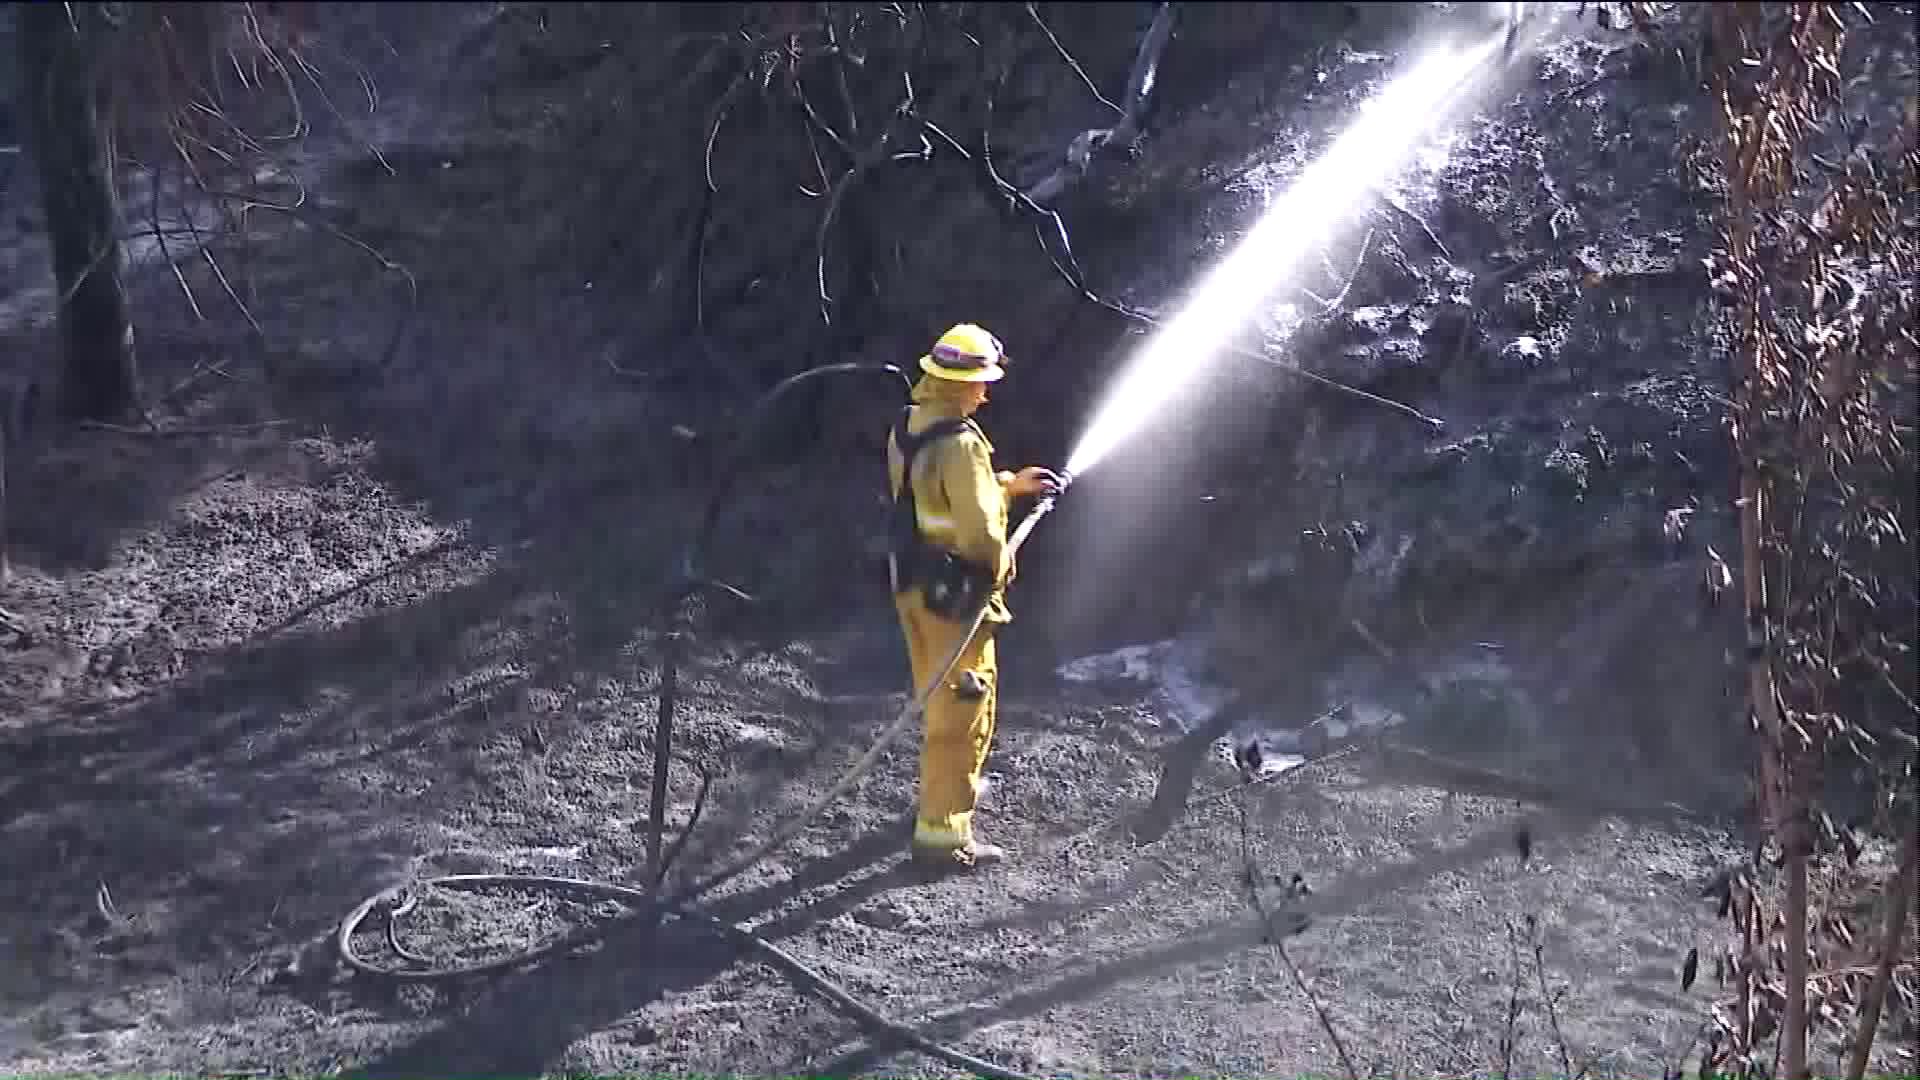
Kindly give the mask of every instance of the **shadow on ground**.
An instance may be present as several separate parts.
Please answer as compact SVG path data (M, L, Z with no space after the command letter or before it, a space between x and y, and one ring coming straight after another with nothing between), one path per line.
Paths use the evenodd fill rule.
M237 643L167 656L179 677L120 687L105 670L76 672L65 684L81 704L43 714L35 728L10 731L0 810L7 834L0 880L0 922L11 941L37 941L0 991L15 1006L47 1004L62 990L92 991L127 979L184 976L197 964L270 975L292 949L323 932L362 896L447 860L506 871L572 857L571 873L624 878L642 857L655 672L649 629L670 533L650 526L679 505L610 495L575 499L568 516L488 561L463 548L249 639L242 624ZM802 670L777 656L750 661L700 648L681 674L680 742L720 777L700 832L741 836L764 801L781 796L793 775L840 744ZM279 616L317 590L279 566L254 564L242 576ZM198 573L215 575L250 539L240 534L209 553ZM135 512L84 542L100 544L139 523ZM256 452L263 461L288 454L286 441L263 439ZM736 719L748 719L759 741L736 738ZM552 977L589 989L579 974Z
M641 916L618 928L590 954L568 957L489 985L480 1000L423 1037L385 1053L348 1076L397 1079L427 1075L506 1077L537 1075L552 1069L578 1041L638 1012L669 993L704 984L735 964L753 960L753 952L693 924L670 922L660 926ZM753 919L782 901L899 855L899 831L884 829L868 833L839 854L802 864L794 878L775 887L739 893L704 910L727 923ZM758 935L773 943L839 915L885 891L913 883L913 874L897 865L823 899L762 924Z

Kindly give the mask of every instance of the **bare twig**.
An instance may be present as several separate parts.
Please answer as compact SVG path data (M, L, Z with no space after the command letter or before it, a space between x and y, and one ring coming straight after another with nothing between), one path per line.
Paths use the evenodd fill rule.
M875 159L868 158L843 174L833 185L816 231L816 280L819 309L823 323L831 325L833 298L827 279L828 243L834 220L850 186L875 163Z
M1389 647L1371 631L1356 617L1349 620L1351 626L1362 639L1384 658L1390 661L1397 661L1397 657L1393 650Z
M119 911L108 886L103 880L97 884L94 896L95 910L108 925L123 925L132 919Z
M249 307L240 297L228 279L222 267L209 246L203 242L198 250L224 292L234 304L255 335L256 340L265 339L265 331L253 315Z
M1104 96L1081 65L1066 48L1041 17L1037 9L1037 4L1030 0L1024 6L1029 16L1047 38L1057 53L1069 66L1095 98L1114 112L1117 116L1125 117L1126 111Z
M1369 228L1358 250L1353 264L1346 276L1339 292L1331 299L1324 299L1308 290L1301 290L1320 303L1324 313L1330 313L1338 309L1344 302L1351 290L1373 239L1374 230ZM1332 274L1332 267L1326 263L1323 256L1323 265Z
M160 249L162 256L187 302L190 310L197 321L205 321L205 316L193 291L172 252L160 224L161 215L160 202L161 184L158 170L149 169L149 224L151 234Z
M857 158L843 136L821 117L804 91L804 87L796 78L795 85L795 92L805 116L813 130L824 136L851 161Z
M1427 222L1409 208L1395 196L1383 191L1378 193L1382 202L1395 212L1411 221L1420 228L1428 240L1443 257L1452 263L1453 257L1450 251Z
M227 425L195 426L167 428L153 427L134 427L101 421L85 420L78 423L81 429L94 430L152 438L165 437L215 436L241 433L281 426L294 422L286 417L252 422Z
M1557 1005L1558 995L1549 988L1544 957L1544 945L1540 935L1537 920L1531 913L1525 917L1525 923L1530 941L1538 987L1562 1068L1562 1075L1572 1080L1580 1080L1587 1070L1583 1068L1576 1074L1568 1045L1560 1024Z
M692 281L695 342L704 350L707 346L707 333L705 279L705 266L716 192L710 188L702 197L699 210L694 224Z
M328 112L345 127L351 130L353 126L335 104L316 70L301 54L298 50L289 48L288 53L320 97ZM398 175L376 144L363 139L362 146L368 151L383 170L390 176ZM370 89L370 82L362 74L362 88L368 88L370 105L374 99Z
M244 381L227 370L232 362L229 358L212 363L202 362L196 363L195 367L158 398L156 403L160 405L170 404L202 379L211 376L225 379L233 382Z
M407 309L396 319L394 329L378 365L383 368L390 364L404 338L405 333L418 311L419 291L418 281L409 269L358 237L304 208L305 192L301 188L299 200L291 204L272 203L241 193L199 185L207 196L238 200L244 236L244 216L247 210L257 208L278 212L324 232L364 253L387 271L399 275L409 288ZM246 319L258 339L264 339L265 333L230 284L208 245L203 243L200 249L215 276Z
M699 776L699 785L687 822L661 856L652 876L656 887L663 883L667 874L682 853L702 815L714 777L712 772L698 763L689 761Z
M657 706L652 752L652 763L646 844L647 876L657 883L664 879L668 864L662 849L666 828L666 815L669 792L673 734L678 706L678 681L680 664L695 620L700 599L697 593L689 591L679 597L665 627L659 666L659 683L655 694Z
M1359 1080L1360 1075L1336 1026L1285 947L1285 938L1305 927L1304 918L1297 918L1293 926L1283 928L1278 921L1279 912L1269 912L1260 897L1260 884L1263 874L1253 853L1247 799L1244 795L1237 802L1243 867L1242 874L1249 905L1267 929L1266 940L1276 952L1294 985L1310 1005L1322 1030L1329 1038L1350 1080ZM1296 888L1289 888L1289 899L1297 899Z
M1862 998L1845 1076L1849 1080L1862 1080L1868 1065L1895 964L1900 956L1916 888L1916 873L1920 871L1920 826L1909 820L1902 852L1896 866L1895 878L1888 886L1885 897L1885 917L1878 957L1870 983Z
M374 585L399 575L433 558L457 548L461 541L460 537L450 537L430 545L393 563L369 573L344 586L299 606L267 630L268 635L285 630L313 613Z
M1270 943L1286 968L1292 982L1310 1004L1322 1029L1333 1043L1337 1054L1350 1080L1359 1080L1360 1073L1354 1065L1344 1043L1324 1007L1313 993L1285 946L1284 941L1277 938Z
M733 97L745 83L747 73L743 71L735 76L714 106L704 150L703 161L705 181L709 192L717 193L718 187L714 179L712 164L713 153L721 127L729 111Z
M1509 920L1507 924L1510 954L1510 969L1511 977L1508 1002L1505 1010L1503 1033L1500 1044L1501 1058L1501 1080L1510 1080L1518 1048L1518 1021L1524 1007L1521 998L1522 970L1518 939L1519 929Z
M289 131L282 135L268 137L276 141L293 141L304 137L310 129L305 117L304 106L295 85L295 80L280 57L277 49L268 40L252 3L241 4L244 15L244 22L254 47L252 59L256 62L263 57L280 79L292 112Z
M848 191L875 166L887 161L922 160L930 156L931 148L922 135L923 149L918 152L889 153L893 130L890 125L883 128L873 144L834 184L816 231L816 279L820 313L824 324L831 325L833 298L827 282L827 263L831 230ZM898 111L905 113L911 110L912 93L910 85Z
M802 130L806 139L810 156L821 184L817 191L802 184L796 185L801 192L811 198L824 197L833 185L828 177L824 163L821 157L813 126L802 124Z
M212 251L212 245L207 237L203 236L190 207L184 207L182 213L182 218L197 250L203 257L221 288L254 333L256 340L264 340L265 333L246 302L238 295ZM195 173L194 178L197 186L204 192L205 186ZM183 156L182 161L190 167L190 163Z
M391 259L378 249L318 215L296 206L269 203L253 199L236 192L209 190L207 194L243 200L245 208L258 208L279 212L320 230L359 250L373 259L384 269L402 276L409 286L410 294L417 298L418 286L414 275L403 265Z
M838 29L832 18L831 8L823 3L822 8L826 36L830 53L834 59L833 67L836 85L842 103L849 139L859 139L859 120L846 75L847 60L844 49L840 41Z

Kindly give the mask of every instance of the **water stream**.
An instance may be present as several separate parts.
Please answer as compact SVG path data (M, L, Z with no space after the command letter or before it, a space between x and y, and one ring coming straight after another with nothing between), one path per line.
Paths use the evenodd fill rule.
M1274 198L1254 228L1192 288L1181 308L1123 369L1093 415L1070 456L1066 471L1081 476L1171 406L1179 394L1201 381L1231 338L1254 317L1261 304L1298 274L1308 254L1321 250L1372 200L1377 189L1404 169L1436 130L1455 117L1480 73L1500 48L1496 38L1471 46L1437 46L1366 101L1345 131Z

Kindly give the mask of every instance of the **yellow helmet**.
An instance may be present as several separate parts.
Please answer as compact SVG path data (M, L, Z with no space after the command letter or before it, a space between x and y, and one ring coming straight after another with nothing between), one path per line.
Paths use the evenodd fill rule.
M919 359L922 371L938 379L961 382L994 382L1004 377L1006 357L1004 347L998 338L983 328L970 323L956 325L943 334L928 354Z

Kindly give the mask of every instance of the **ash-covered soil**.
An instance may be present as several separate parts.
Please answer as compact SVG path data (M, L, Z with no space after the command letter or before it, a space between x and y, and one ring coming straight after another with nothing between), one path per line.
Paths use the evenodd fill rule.
M512 548L481 550L455 539L377 478L373 449L289 425L213 437L77 433L40 460L47 484L111 490L157 474L195 476L159 518L119 532L102 566L53 572L26 562L7 589L6 700L0 936L6 943L4 1057L10 1071L494 1075L631 1072L833 1074L926 1070L710 934L670 925L656 938L622 935L588 955L456 987L399 988L337 975L323 936L361 896L413 875L525 871L633 882L643 866L655 670L643 589L626 587L652 524L643 499L610 500ZM1003 720L984 828L1018 852L1013 865L973 879L926 883L901 865L915 752L909 742L787 849L727 889L711 911L775 941L886 1013L1015 1069L1081 1075L1298 1074L1336 1060L1309 1006L1260 935L1244 884L1244 834L1264 876L1306 880L1318 915L1288 950L1358 1057L1397 1070L1459 1072L1494 1060L1516 976L1525 1002L1516 1068L1549 1069L1556 1059L1523 926L1534 919L1566 1044L1603 1074L1640 1074L1679 1054L1699 1021L1708 991L1678 992L1678 957L1717 934L1699 884L1733 853L1720 830L1679 823L1536 824L1528 863L1514 851L1515 803L1391 779L1353 759L1253 788L1243 834L1238 773L1223 759L1202 767L1186 815L1150 843L1135 835L1178 730L1130 685L1089 688L1023 669ZM878 603L840 631L769 649L708 641L682 679L682 746L721 770L681 866L696 873L747 847L817 797L892 719L904 664ZM443 960L478 959L617 912L531 895L430 895L400 929L409 949ZM402 570L283 626L316 600L396 564ZM672 821L685 822L698 779L676 766Z
M11 1072L351 1073L452 1076L632 1072L832 1074L926 1071L733 947L678 925L530 972L423 990L338 977L322 937L360 897L412 875L525 871L633 882L642 867L655 672L643 589L624 587L654 525L644 499L610 500L512 548L481 550L458 541L410 566L448 534L371 472L374 452L303 424L211 438L79 433L41 461L64 484L115 488L154 474L194 475L162 515L118 533L104 566L54 572L26 562L4 594L23 631L3 631L7 767L0 789L0 937L6 947L0 1055ZM712 910L777 942L888 1014L1017 1070L1080 1075L1290 1075L1333 1067L1334 1051L1248 907L1237 771L1210 758L1178 823L1148 844L1134 835L1178 732L1125 684L1100 693L1053 679L1012 648L1008 662L1027 687L1007 701L984 828L1018 853L1014 864L974 879L925 883L900 865L915 757L910 742L779 856L727 889ZM1429 1074L1491 1067L1519 978L1518 1069L1551 1071L1564 1043L1599 1075L1646 1075L1686 1047L1715 988L1678 989L1680 956L1721 934L1699 886L1736 851L1719 828L1638 820L1534 825L1531 860L1515 853L1516 803L1380 775L1360 756L1252 789L1247 833L1262 874L1307 881L1318 913L1288 951L1362 1064ZM822 792L892 719L904 666L879 600L844 630L769 649L707 641L683 681L682 743L722 769L682 866L697 873L762 837ZM473 960L614 913L542 897L431 895L401 927L411 951ZM310 602L397 562L404 570L282 626ZM1553 1036L1538 986L1527 922L1534 921L1562 1036ZM685 822L697 778L676 768L673 821Z
M277 433L205 446L205 468L236 463L120 542L106 567L54 576L28 567L8 589L7 609L41 631L6 638L9 766L4 789L5 1059L10 1070L534 1075L567 1072L803 1073L922 1070L732 947L675 925L526 973L424 991L337 977L314 942L361 896L409 874L524 871L630 881L643 863L652 670L641 641L596 669L577 666L579 588L620 572L629 547L617 525L486 554L461 545L279 631L274 625L311 598L436 542L440 531L369 476L366 456L318 435ZM914 752L906 745L787 850L729 888L712 909L790 950L880 1009L1011 1068L1052 1073L1285 1075L1329 1067L1334 1052L1270 948L1262 948L1244 887L1238 775L1225 761L1202 771L1189 813L1157 842L1131 836L1173 734L1126 693L1062 687L1008 702L984 827L1019 854L1012 866L971 879L927 883L901 865ZM1318 915L1288 950L1360 1057L1401 1070L1456 1072L1488 1063L1516 972L1508 926L1536 920L1567 1043L1603 1073L1642 1073L1679 1052L1705 1000L1678 992L1677 958L1715 933L1697 887L1730 854L1723 836L1696 825L1536 825L1533 858L1521 864L1506 824L1523 816L1510 802L1378 778L1343 761L1251 789L1249 837L1264 873L1308 881ZM812 801L893 717L891 629L875 614L843 632L768 651L713 644L683 676L685 744L724 764L682 866L716 866ZM411 951L472 960L608 913L536 896L432 896L401 927ZM163 465L169 442L106 432L76 440L67 453L136 470ZM1556 1054L1537 1004L1521 1020L1520 1068L1549 1069ZM674 821L690 811L696 777L676 769ZM1523 944L1521 997L1537 1001L1529 945Z
M561 70L528 80L492 13L400 5L383 47L380 170L353 139L300 147L313 218L262 215L246 252L253 315L275 330L270 348L187 319L164 267L135 276L158 430L45 433L9 475L15 572L0 602L0 1067L11 1073L453 1076L622 1074L945 1075L952 1071L876 1036L739 947L690 924L635 930L618 910L531 893L427 894L395 930L402 947L444 963L487 958L601 919L617 927L601 946L523 973L408 987L338 972L326 936L359 899L437 873L540 873L638 884L644 868L662 585L736 427L741 394L844 343L791 345L814 317L813 206L789 190L804 142L753 142L779 118L747 112L719 143L705 342L655 310L681 254L686 154L663 136L576 144L553 102L599 102L638 132L618 58L537 55ZM1699 566L1655 542L1662 513L1717 482L1703 285L1680 269L1705 241L1671 149L1695 121L1652 76L1617 92L1600 75L1613 45L1578 42L1527 68L1369 218L1379 235L1344 311L1298 338L1314 368L1447 415L1443 436L1309 394L1282 373L1230 377L1245 409L1142 439L1163 470L1119 469L1044 525L1021 569L984 830L1017 858L977 877L928 882L903 866L916 748L904 739L852 793L704 908L777 944L883 1013L965 1051L1031 1074L1173 1076L1375 1073L1646 1076L1682 1058L1723 989L1708 971L1683 991L1682 957L1717 952L1729 933L1700 889L1741 847L1723 815L1742 765L1715 758L1720 642L1700 615L1671 616ZM777 432L725 519L709 566L761 599L746 610L716 602L682 671L669 840L686 827L705 767L713 784L675 873L698 877L792 820L863 753L902 705L906 668L876 561L876 448L893 400L852 390L814 403L810 438ZM1130 301L1163 307L1388 70L1367 34L1200 74L1192 49L1233 45L1226 17L1196 21L1169 61L1170 115L1122 178L1072 215L1083 259ZM869 214L918 214L892 258L914 261L848 354L897 362L938 324L976 317L1039 357L998 395L989 423L1010 458L1049 460L1140 328L1108 324L959 179L878 183ZM1197 641L1245 728L1293 730L1338 701L1402 717L1407 741L1570 793L1547 808L1474 778L1364 751L1247 788L1231 760L1181 734L1192 711L1160 682L1063 678L1058 661L1165 636ZM1093 107L1044 39L1032 36L1002 108L1008 168L1054 153ZM1109 32L1063 9L1054 22L1103 86L1123 82L1138 11ZM4 333L43 352L45 295L9 275ZM1275 948L1260 912L1298 874L1310 920ZM404 263L418 291L324 229L321 218ZM0 266L40 265L34 229L8 236ZM1351 545L1336 572L1302 539L1310 525ZM1573 815L1588 787L1640 813ZM976 235L1011 236L954 261L927 255ZM695 108L660 128L705 139Z

